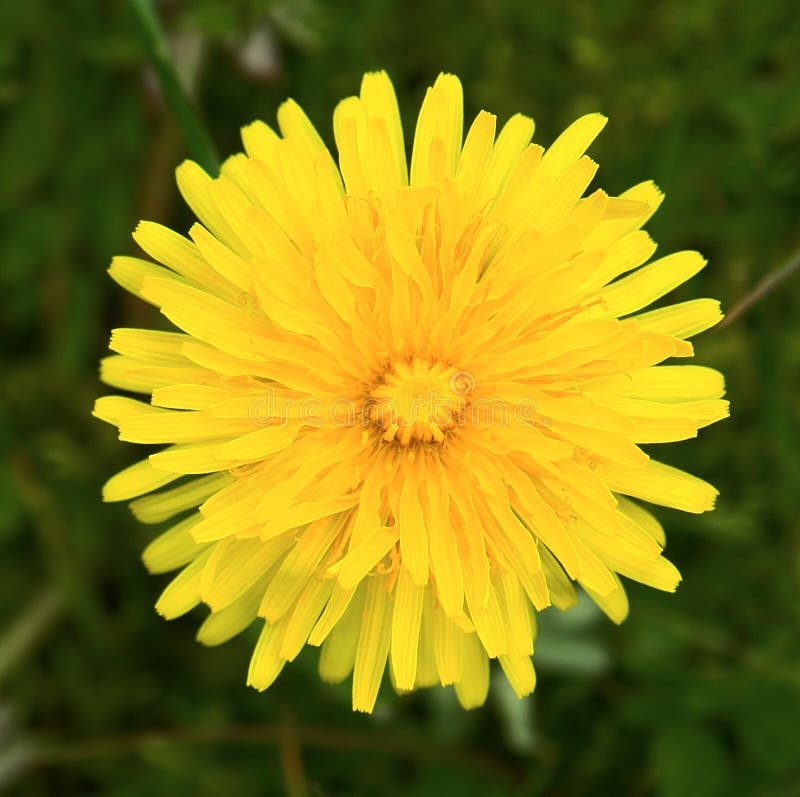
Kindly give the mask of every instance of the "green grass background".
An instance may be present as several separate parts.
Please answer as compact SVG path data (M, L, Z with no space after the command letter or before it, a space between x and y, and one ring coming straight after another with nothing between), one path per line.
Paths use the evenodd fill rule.
M136 253L129 233L141 217L186 230L191 220L173 184L173 168L187 155L182 135L164 106L128 5L116 2L32 0L0 4L0 356L2 476L0 483L0 788L20 795L480 795L781 796L800 795L799 462L800 274L789 280L731 326L697 339L698 360L727 374L734 415L690 442L660 448L663 458L699 473L722 489L717 512L696 518L663 509L670 555L685 577L674 597L631 585L631 618L617 629L586 605L571 613L545 612L536 657L540 681L534 697L520 704L497 680L484 710L464 714L445 690L398 699L385 688L373 717L351 714L348 684L334 689L317 681L315 650L307 651L261 696L243 685L252 635L208 651L195 644L196 616L165 623L151 608L167 578L146 576L138 555L155 530L133 522L125 506L100 504L100 486L109 475L136 459L137 451L116 441L114 431L89 417L110 327L161 324L151 309L123 294L104 273L112 254ZM395 80L409 135L425 87L440 70L455 71L464 83L468 118L483 107L504 118L519 110L537 119L536 141L546 144L578 114L599 109L611 119L591 153L601 164L597 183L613 193L645 178L655 178L668 199L648 228L663 252L698 247L711 263L674 298L719 297L729 309L800 245L800 14L790 0L589 1L363 0L347 3L202 0L159 5L182 74L193 77L197 104L221 153L238 151L238 126L260 117L272 122L279 101L295 96L330 142L330 116L337 99L357 91L362 71L384 67Z

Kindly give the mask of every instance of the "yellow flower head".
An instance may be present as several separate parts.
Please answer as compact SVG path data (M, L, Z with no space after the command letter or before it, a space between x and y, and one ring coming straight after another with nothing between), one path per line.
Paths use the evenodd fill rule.
M497 659L519 697L534 690L535 611L574 604L576 581L616 623L626 617L627 601L619 574L663 590L674 591L680 574L661 554L665 536L656 518L628 497L696 513L712 509L717 491L703 480L651 460L637 445L682 440L727 414L722 375L706 367L658 364L694 353L686 339L721 319L718 302L703 298L641 312L704 267L698 252L674 253L645 265L657 248L643 228L663 197L650 181L612 198L600 189L583 196L598 166L583 153L607 121L596 113L579 118L546 150L531 142L534 121L516 114L496 133L496 116L481 111L463 139L462 87L456 76L442 74L428 90L418 118L409 170L394 88L384 72L365 75L359 96L342 100L333 115L339 167L302 110L291 99L278 109L279 134L259 121L242 129L245 153L230 157L215 180L189 161L177 170L178 187L199 219L187 238L154 223L142 221L133 237L153 261L115 257L109 273L123 287L159 308L180 332L114 329L101 377L111 386L152 396L150 403L113 395L97 400L95 415L118 426L121 440L169 446L113 477L103 489L106 501L128 500L141 522L156 523L183 516L144 550L145 565L154 573L181 569L156 603L160 614L173 619L203 602L211 609L197 635L202 644L219 645L259 620L262 630L250 663L248 683L262 691L306 645L321 646L320 676L335 683L352 676L353 708L371 712L387 664L396 691L452 684L465 709L483 704L489 684L489 659Z

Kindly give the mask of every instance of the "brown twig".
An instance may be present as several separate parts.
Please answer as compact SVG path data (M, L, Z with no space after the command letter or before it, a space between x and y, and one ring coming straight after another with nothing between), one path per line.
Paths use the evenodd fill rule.
M283 724L242 724L213 728L175 728L140 732L74 741L41 742L32 768L55 766L100 757L134 752L152 746L175 744L281 744L285 728ZM364 731L315 726L296 727L296 743L306 748L382 753L420 761L446 761L505 780L517 781L522 773L517 766L487 752L444 745L419 742L407 737L377 732L373 730Z
M279 747L281 768L284 780L284 784L287 797L308 797L309 793L307 781L303 767L301 753L301 747L296 723L293 717L285 713L280 722L280 731L278 743Z
M800 269L800 249L797 249L785 263L766 276L728 312L723 320L716 327L717 331L729 326L782 283Z

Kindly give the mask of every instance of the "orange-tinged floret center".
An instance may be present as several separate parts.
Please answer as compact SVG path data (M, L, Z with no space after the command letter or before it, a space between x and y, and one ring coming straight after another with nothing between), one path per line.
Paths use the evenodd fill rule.
M440 363L432 363L420 358L395 361L369 395L372 403L370 418L384 431L383 440L406 446L413 441L439 444L444 442L447 433L458 425L467 405L467 396L471 388L469 376L458 370Z

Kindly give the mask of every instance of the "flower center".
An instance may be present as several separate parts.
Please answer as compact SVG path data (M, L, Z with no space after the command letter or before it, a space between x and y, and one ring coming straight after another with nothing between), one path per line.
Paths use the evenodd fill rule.
M405 446L413 441L443 443L446 431L455 427L467 404L467 396L474 387L472 377L465 372L421 359L396 361L369 395L373 402L370 411L370 418L384 431L383 440L389 442L393 441Z

